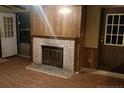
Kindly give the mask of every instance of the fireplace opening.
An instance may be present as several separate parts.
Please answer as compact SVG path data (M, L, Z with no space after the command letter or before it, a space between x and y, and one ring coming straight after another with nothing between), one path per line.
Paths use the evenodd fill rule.
M48 65L54 66L58 67L63 68L63 48L61 47L45 46L44 45L40 46L42 47L42 63Z

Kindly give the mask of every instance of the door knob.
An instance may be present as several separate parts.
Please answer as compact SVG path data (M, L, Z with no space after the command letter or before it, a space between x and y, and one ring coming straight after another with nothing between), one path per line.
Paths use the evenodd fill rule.
M102 35L100 42L101 40L101 42L105 41L102 39L104 39Z
M105 40L101 39L100 41L103 42Z

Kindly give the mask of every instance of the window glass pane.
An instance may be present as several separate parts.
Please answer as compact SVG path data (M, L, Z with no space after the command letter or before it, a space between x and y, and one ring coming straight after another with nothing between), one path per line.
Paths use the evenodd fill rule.
M124 26L120 26L119 29L119 34L123 35L124 30Z
M5 22L7 25L8 22L7 17L4 18L6 18Z
M9 16L8 21L9 25L11 22L10 23L11 19L10 21L11 18Z
M13 37L13 22L11 17L3 17L4 25L4 35L6 38L9 37Z
M106 23L111 24L112 24L112 20L113 16L111 15L109 15L108 18L108 22Z
M8 30L10 30L10 25L8 23Z
M119 16L120 15L115 15L114 18L114 24L118 24Z
M3 22L6 23L6 17L3 17Z
M112 36L112 44L116 44L116 42L117 36Z
M107 34L111 34L111 30L112 26L107 26Z
M14 36L13 31L11 31L12 38Z
M8 31L8 37L10 37L10 31Z
M7 37L6 32L6 30L4 33L4 37Z
M28 28L30 23L29 24L29 20L30 20L28 15L23 16L22 14L19 18L19 23L20 21L19 28L23 29L27 29Z
M9 17L7 17L7 24L9 24Z
M29 33L31 32L27 31L21 31L20 29L20 37L19 35L20 39L19 38L20 42L26 43L30 43L30 34Z
M11 21L13 21L11 17L10 20L11 25L13 22Z
M111 36L110 35L106 35L106 43L110 44Z
M124 15L121 15L120 18L120 24L124 24Z
M6 23L6 17L4 17L3 20L4 23Z
M12 37L12 31L10 31L10 37Z
M4 36L7 37L6 28L6 24L4 24L4 33L5 31Z
M11 23L11 31L13 31L13 25Z
M6 24L4 24L4 31L6 31Z
M8 26L9 25L5 24L6 30L6 37L8 37Z
M113 30L112 34L117 34L118 26L113 26Z
M122 44L123 42L123 36L118 36L118 44Z

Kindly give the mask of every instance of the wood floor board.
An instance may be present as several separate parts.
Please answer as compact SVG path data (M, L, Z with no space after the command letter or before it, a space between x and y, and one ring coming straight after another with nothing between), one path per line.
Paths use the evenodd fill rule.
M25 69L25 67L31 63L30 60L31 59L28 59L20 57L14 57L12 58L11 58L7 61L3 63L0 63L0 87L3 88L45 88L49 87L56 88L73 88L94 87L124 87L124 79L115 78L111 77L104 76L96 74L90 73L87 72L87 73L82 72L78 74L73 75L72 78L66 79L61 78L53 76L38 72L30 70Z

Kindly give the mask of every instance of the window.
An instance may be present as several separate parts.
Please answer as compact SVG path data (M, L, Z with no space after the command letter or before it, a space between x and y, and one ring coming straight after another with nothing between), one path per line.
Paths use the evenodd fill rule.
M104 44L107 45L113 45L120 46L124 46L123 37L124 39L124 14L107 14L106 17L106 22L105 33L105 37Z
M9 37L13 37L13 21L12 17L3 17L4 28L4 32L5 38Z

